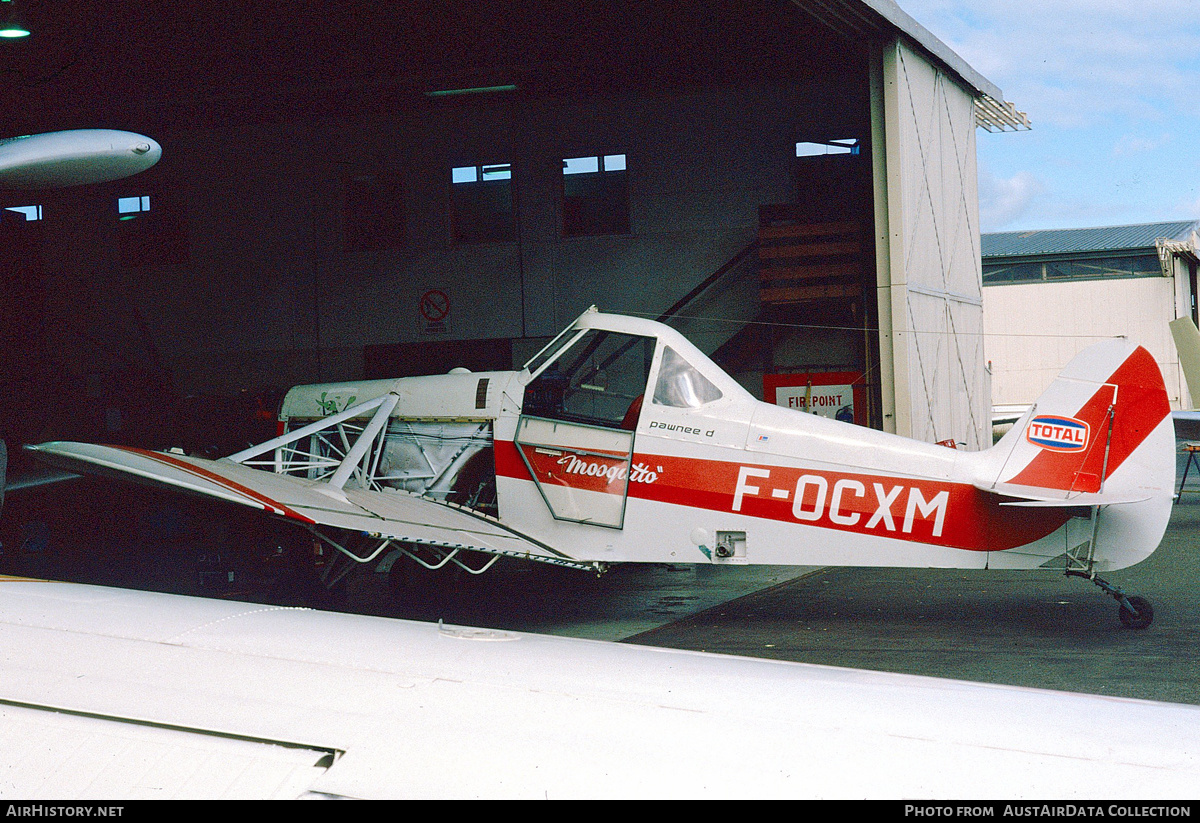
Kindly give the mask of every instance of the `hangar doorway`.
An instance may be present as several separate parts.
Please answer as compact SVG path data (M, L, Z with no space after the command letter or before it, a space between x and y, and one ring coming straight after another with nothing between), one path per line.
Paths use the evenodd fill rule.
M827 383L826 377L852 381L858 407L850 415L855 422L875 428L884 427L880 412L877 325L875 305L875 252L873 238L872 178L869 146L859 136L798 140L792 170L792 196L787 201L759 205L754 260L758 273L759 314L755 321L718 350L714 358L733 373L762 373L762 399L772 403L773 385Z

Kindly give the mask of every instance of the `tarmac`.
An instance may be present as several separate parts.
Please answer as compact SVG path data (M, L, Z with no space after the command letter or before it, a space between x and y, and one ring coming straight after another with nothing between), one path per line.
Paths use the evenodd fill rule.
M1196 549L1200 528L1200 494L1177 502L1164 542L1146 562L1109 575L1109 581L1150 600L1156 613L1152 625L1143 631L1125 628L1119 621L1116 601L1087 581L1050 571L985 571L842 568L820 570L626 639L626 642L993 683L1200 705L1200 600L1196 593L1200 564Z

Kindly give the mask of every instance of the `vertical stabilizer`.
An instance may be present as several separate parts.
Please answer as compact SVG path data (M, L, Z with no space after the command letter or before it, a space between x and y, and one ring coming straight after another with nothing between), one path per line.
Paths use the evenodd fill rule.
M1131 489L1172 490L1174 479L1174 448L1168 397L1158 365L1146 349L1118 339L1101 342L1081 352L1046 390L1023 419L995 447L1006 456L997 483L1040 488L1066 496L1076 493L1091 494ZM1166 421L1167 434L1157 433Z
M1157 363L1146 349L1120 339L1101 342L1084 350L1073 360L1015 427L982 459L990 478L978 486L1009 498L1008 506L1074 506L1077 512L1090 512L1091 522L1072 539L1068 530L1068 552L1091 543L1086 558L1077 557L1078 568L1090 572L1124 568L1146 559L1158 546L1169 522L1174 496L1175 468L1175 439L1167 392Z

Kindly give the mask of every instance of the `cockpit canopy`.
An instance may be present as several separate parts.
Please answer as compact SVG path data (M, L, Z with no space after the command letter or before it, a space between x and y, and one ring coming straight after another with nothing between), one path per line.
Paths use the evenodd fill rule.
M730 378L674 331L655 322L587 312L525 365L529 376L523 410L525 414L610 428L634 429L649 386L653 384L649 395L653 404L678 408L698 408L721 399L729 390Z

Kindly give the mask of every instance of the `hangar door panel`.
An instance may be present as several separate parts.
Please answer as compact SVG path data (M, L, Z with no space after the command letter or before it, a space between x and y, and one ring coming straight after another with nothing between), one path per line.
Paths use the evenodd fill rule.
M952 78L900 41L885 51L884 67L887 117L888 219L891 225L890 272L891 314L895 331L897 432L928 441L955 440L974 450L990 445L990 401L982 343L982 289L980 265L974 98Z

